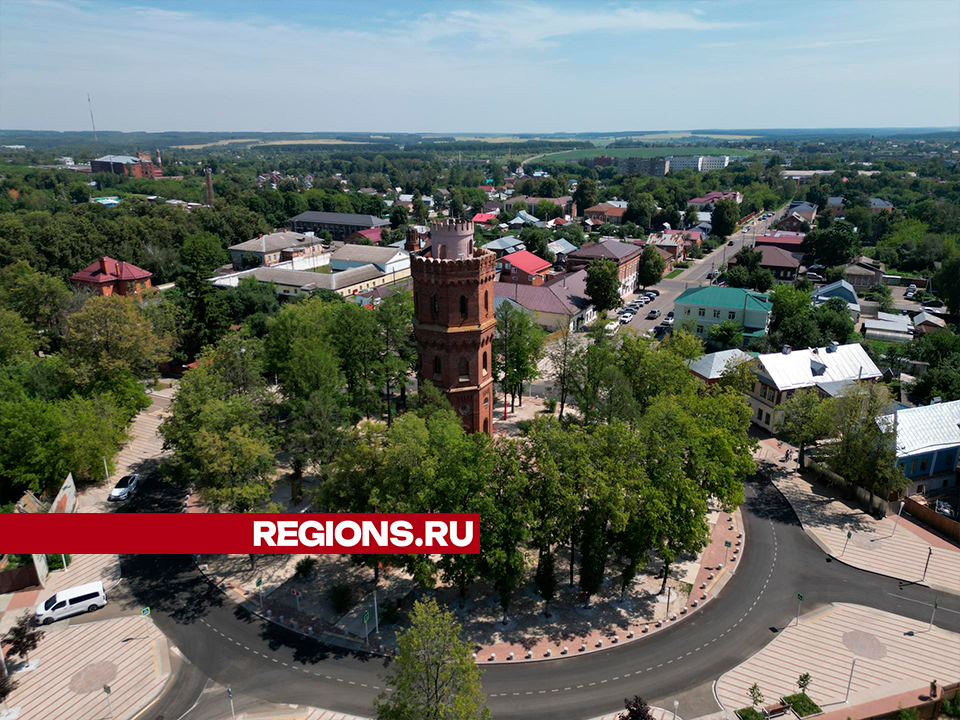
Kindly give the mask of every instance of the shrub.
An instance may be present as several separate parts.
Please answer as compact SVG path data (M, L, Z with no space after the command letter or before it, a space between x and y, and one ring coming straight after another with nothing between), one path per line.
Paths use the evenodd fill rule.
M343 583L339 583L331 587L329 594L330 601L338 615L344 615L354 604L354 594L353 589L349 584Z
M918 708L914 707L908 708L903 708L902 705L898 705L899 709L897 715L897 720L920 720L920 714Z
M557 398L552 396L545 399L545 408L547 413L553 414L556 410L558 403Z
M764 720L763 714L752 707L746 707L736 711L736 714L743 720Z
M956 718L960 718L960 694L951 699L944 700L941 707L941 713L947 717Z
M312 576L316 569L317 563L316 558L310 557L301 558L296 564L295 569L295 577L298 579L303 579Z
M47 557L48 570L57 570L63 568L63 555L59 554L45 556ZM72 561L72 556L68 554L65 556L68 566Z
M782 699L792 707L801 718L820 713L821 709L806 693L802 692L787 696Z

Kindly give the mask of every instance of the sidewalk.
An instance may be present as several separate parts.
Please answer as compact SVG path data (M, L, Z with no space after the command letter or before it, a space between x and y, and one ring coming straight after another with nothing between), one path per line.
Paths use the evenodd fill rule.
M683 720L678 714L675 718L673 711L662 708L650 706L650 714L653 720ZM618 720L624 710L593 718L590 720Z
M857 605L835 604L801 619L800 625L784 628L774 640L752 657L720 677L715 686L716 696L725 710L732 711L751 705L746 691L754 683L758 683L767 704L798 691L796 681L802 673L809 672L813 679L806 693L827 713L842 718L868 717L872 712L858 713L855 706L889 700L928 685L935 678L941 687L960 680L960 635L935 627L928 632L928 624ZM844 701L855 651L857 656L849 702Z
M60 590L98 580L102 580L109 600L110 589L120 581L120 569L118 555L73 555L67 570L58 570L50 572L44 588L38 587L0 595L0 634L5 633L25 610L31 612L39 602L48 598Z
M895 515L879 520L844 500L829 487L813 484L798 473L796 461L783 462L782 457L788 445L778 448L776 439L761 441L757 459L777 470L770 475L774 484L792 506L805 530L825 552L851 566L910 582L920 582L938 590L960 594L960 549L903 515L898 522ZM929 555L929 565L924 579L924 569ZM847 540L848 530L852 536Z
M46 630L45 636L30 657L38 662L35 670L13 673L20 685L6 701L10 709L20 707L19 720L50 720L55 717L73 720L100 720L107 717L123 720L131 718L160 693L170 676L170 651L165 637L148 618L135 616L125 618ZM103 687L110 686L109 704Z

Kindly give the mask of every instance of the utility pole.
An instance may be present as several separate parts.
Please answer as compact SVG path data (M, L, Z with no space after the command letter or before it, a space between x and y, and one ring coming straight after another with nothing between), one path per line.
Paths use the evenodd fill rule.
M922 581L925 581L926 576L932 555L932 547L928 547L928 555L923 572Z
M932 630L933 625L937 608L938 608L938 595L935 599L933 609L933 614L932 612L930 623L928 627L928 632Z
M899 520L905 505L905 501L901 501L894 527L890 537L894 535L898 526Z
M850 694L854 672L857 660L857 656L854 654L849 678L844 702L848 702Z

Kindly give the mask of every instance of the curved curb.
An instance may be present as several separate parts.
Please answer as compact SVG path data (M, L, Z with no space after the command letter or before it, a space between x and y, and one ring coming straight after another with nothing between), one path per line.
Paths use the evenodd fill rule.
M708 595L707 599L699 600L696 608L686 604L684 614L677 614L677 620L655 621L643 624L650 630L635 633L634 637L584 649L579 649L562 654L540 657L505 659L481 659L476 652L473 656L476 664L480 667L506 665L517 665L565 660L617 649L619 647L630 645L676 626L685 619L691 617L718 598L723 589L736 572L736 562L732 571L727 572L731 566L726 563L702 593ZM739 506L732 514L738 532L743 534L743 550L747 547L747 536ZM659 622L663 622L660 627L649 627ZM716 595L709 595L717 586Z
M899 582L922 587L953 595L960 596L960 591L934 583L928 583L924 581L911 580L887 573L855 565L834 554L834 550L805 525L790 500L771 478L765 476L766 480L773 486L785 501L796 518L798 523L805 533L829 558L850 568L865 572L881 577L885 577Z
M313 634L305 632L300 628L281 622L277 619L262 612L257 605L246 599L242 599L235 604L252 614L279 627L316 641L351 651L364 653L375 656L389 658L395 656L395 652L387 650L382 651L366 647L362 640L355 640L351 638L330 633ZM197 570L210 584L227 598L232 600L223 581L218 582L215 576L204 571L197 559L198 556L190 555Z

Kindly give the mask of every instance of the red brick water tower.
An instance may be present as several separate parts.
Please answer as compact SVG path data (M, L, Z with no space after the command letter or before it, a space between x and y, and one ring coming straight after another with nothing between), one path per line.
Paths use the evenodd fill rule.
M493 408L492 341L495 327L494 306L495 256L491 251L473 247L474 225L471 221L446 220L431 223L431 258L411 256L411 265L414 293L414 328L419 357L417 374L418 384L429 381L443 391L468 432L493 433Z

